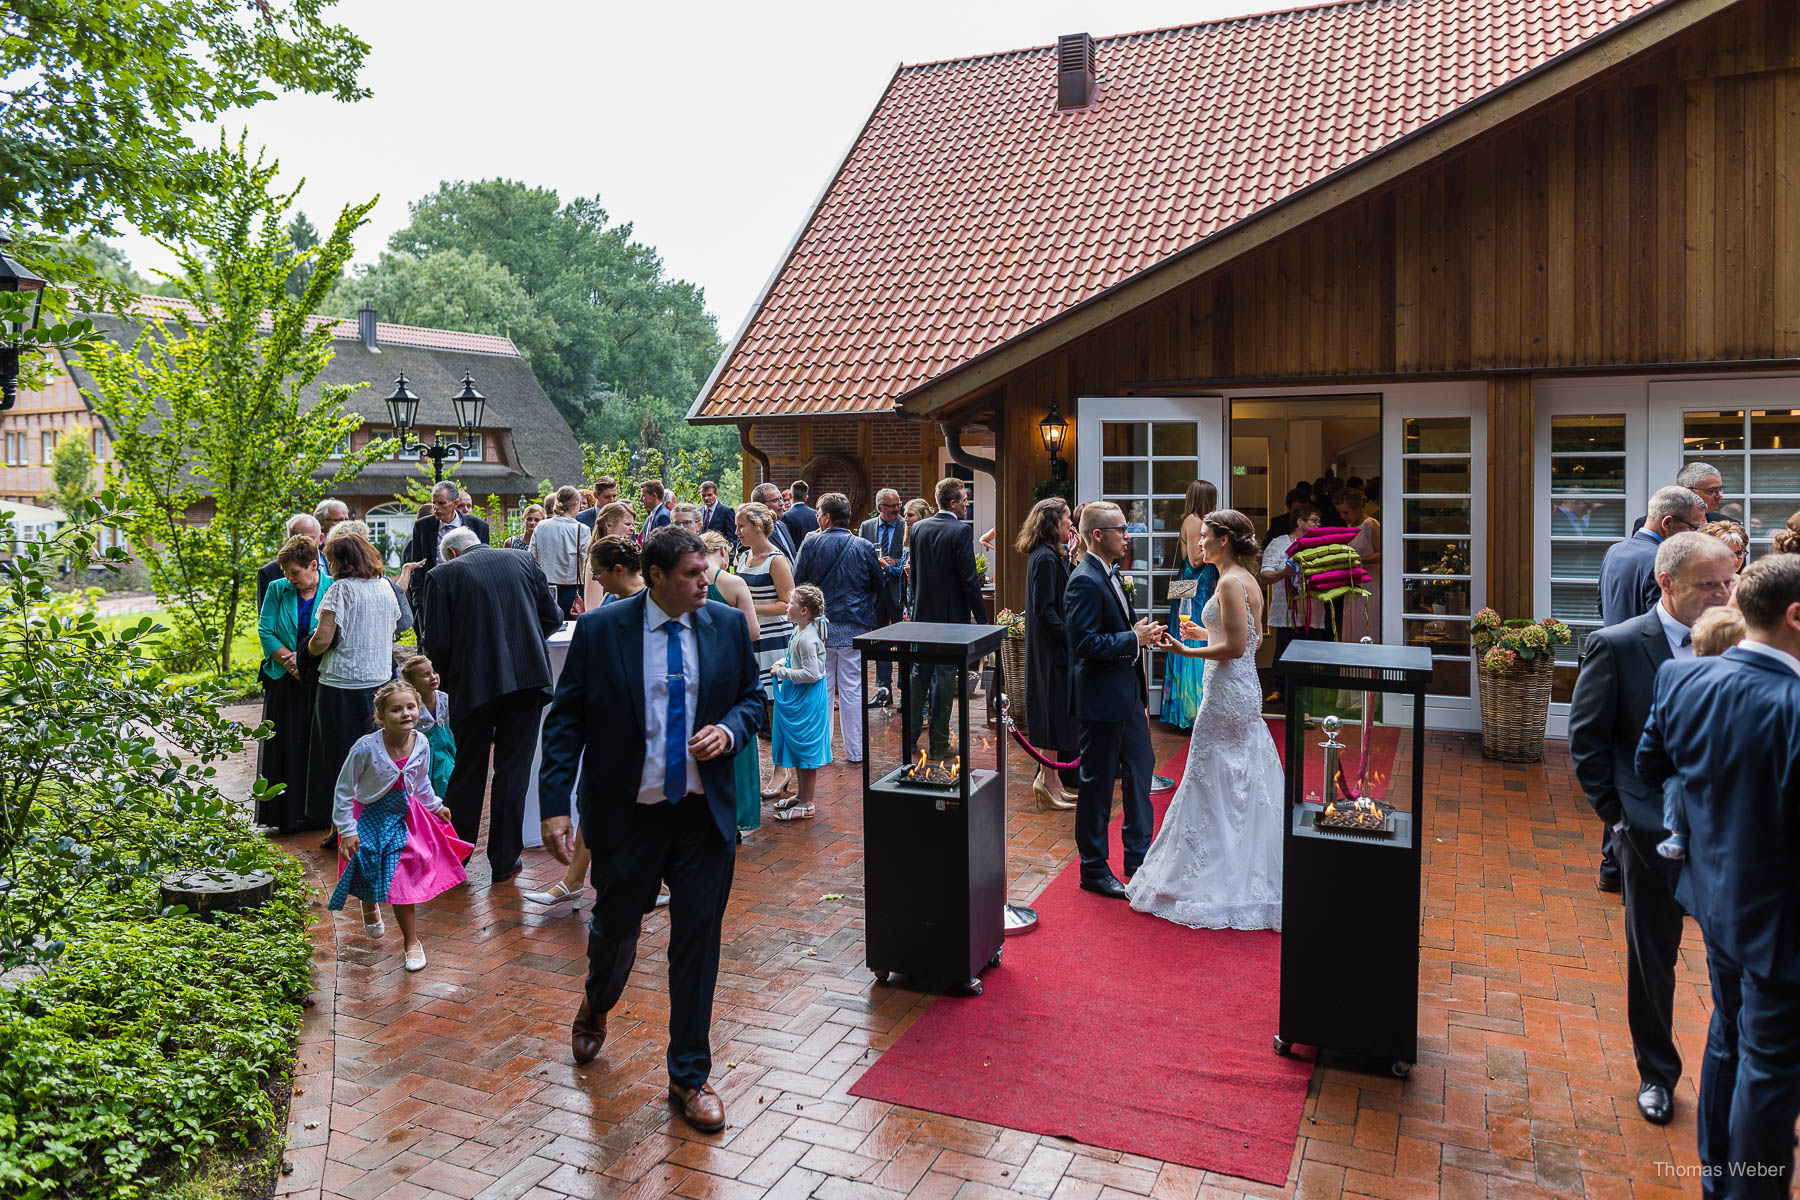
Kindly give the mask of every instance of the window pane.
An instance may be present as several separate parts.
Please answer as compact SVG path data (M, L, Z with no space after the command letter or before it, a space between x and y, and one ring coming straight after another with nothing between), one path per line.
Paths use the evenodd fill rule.
M1471 452L1470 420L1466 418L1411 418L1404 421L1404 452L1408 454L1467 454Z
M1800 454L1771 453L1755 456L1751 461L1750 491L1755 494L1800 492ZM1727 483L1727 491L1732 490Z
M1170 455L1192 457L1197 455L1198 426L1191 422L1175 423L1158 423L1153 428L1152 438L1153 454L1160 456Z
M1470 544L1464 539L1407 539L1404 543L1404 573L1409 574L1459 575L1470 573Z
M1147 424L1139 422L1102 422L1102 455L1107 456L1141 456L1146 454L1148 445Z
M1470 627L1465 621L1409 620L1403 621L1403 635L1406 646L1426 646L1436 654L1468 657L1470 650Z
M1581 455L1552 458L1551 463L1551 489L1556 492L1594 492L1620 494L1625 491L1625 460L1623 456L1600 455Z
M1750 519L1745 526L1753 539L1768 538L1785 526L1790 517L1800 513L1800 495L1769 499L1758 498L1750 503L1749 515Z
M1404 584L1404 611L1414 613L1427 613L1442 616L1467 616L1470 612L1470 583L1460 580L1406 580Z
M1145 533L1149 531L1148 516L1148 503L1143 500L1133 500L1123 506L1129 534Z
M1151 541L1149 537L1138 536L1129 538L1128 543L1128 557L1124 566L1147 566L1151 561Z
M1471 500L1408 500L1404 502L1405 514L1405 532L1432 534L1469 534L1471 530Z
M1570 504L1567 499L1552 500L1550 530L1551 536L1622 537L1628 532L1629 520L1624 500L1580 500Z
M1603 415L1577 415L1552 417L1551 452L1625 453L1625 417L1621 414Z
M1751 445L1752 449L1800 450L1800 409L1754 410L1751 416Z
M1580 620L1597 622L1599 618L1597 585L1585 583L1553 583L1551 587L1551 614L1561 621Z
M1565 541L1551 543L1551 575L1558 577L1571 577L1597 580L1601 563L1610 543Z
M1159 568L1171 571L1179 571L1182 564L1182 556L1179 538L1174 536L1162 536L1153 539L1153 552L1156 564Z
M1184 496L1188 486L1195 478L1195 464L1191 461L1156 461L1152 468L1153 490L1155 494Z
M1155 517L1154 526L1157 530L1174 533L1180 531L1186 500L1166 499L1157 501L1154 507Z
M1560 665L1574 666L1578 664L1588 636L1600 628L1597 619L1585 624L1569 623L1572 635L1571 642L1553 647L1555 661Z
M1468 660L1433 658L1433 676L1427 687L1427 695L1465 698L1471 694L1472 680L1472 663Z
M1740 450L1744 448L1743 433L1743 410L1688 411L1684 416L1684 450L1689 453Z
M1738 495L1743 494L1745 477L1743 456L1739 454L1689 454L1684 460L1684 464L1701 462L1713 467L1720 472L1725 494Z
M1147 464L1143 462L1108 462L1103 465L1103 492L1109 496L1118 497L1130 494L1142 494L1148 491L1149 474Z
M1468 494L1470 490L1470 468L1468 459L1414 459L1405 462L1405 489L1407 493L1451 493Z

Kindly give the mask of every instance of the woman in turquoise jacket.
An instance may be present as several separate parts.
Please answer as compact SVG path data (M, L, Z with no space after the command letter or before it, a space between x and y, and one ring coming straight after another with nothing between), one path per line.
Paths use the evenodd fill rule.
M258 772L264 780L285 786L281 792L257 804L257 822L287 835L307 828L305 817L308 754L317 679L317 662L305 648L314 626L317 603L332 581L320 566L318 542L300 535L284 544L276 557L284 576L269 583L259 612L258 633L264 655L260 674L264 695L264 717L274 725L273 737L260 743Z

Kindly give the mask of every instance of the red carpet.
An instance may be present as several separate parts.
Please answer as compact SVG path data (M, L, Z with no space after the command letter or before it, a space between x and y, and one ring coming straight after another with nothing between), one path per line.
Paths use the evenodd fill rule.
M1279 1058L1270 1048L1278 1016L1279 935L1272 932L1192 931L1079 889L1079 866L1072 862L1037 899L1040 928L1007 941L1003 965L985 972L982 997L945 996L937 1000L850 1090L856 1095L1148 1156L1279 1186L1287 1177L1312 1067L1310 1052ZM1111 836L1115 872L1120 871L1117 813ZM1172 792L1153 797L1159 826ZM1181 771L1186 750L1165 771Z

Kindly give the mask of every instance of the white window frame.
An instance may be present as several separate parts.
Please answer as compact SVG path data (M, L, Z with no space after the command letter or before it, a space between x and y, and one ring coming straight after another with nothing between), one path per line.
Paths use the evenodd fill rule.
M1695 410L1726 409L1750 410L1773 408L1800 409L1800 376L1728 377L1706 380L1654 380L1647 383L1650 451L1647 457L1648 479L1672 482L1687 459L1683 451L1684 413ZM1755 489L1754 468L1749 469L1745 481L1746 516L1753 516L1757 497L1788 497L1800 492L1778 492ZM1745 450L1722 452L1738 462L1764 455L1781 455L1793 460L1787 450L1752 450L1747 441ZM1753 542L1752 556L1769 551L1767 534ZM1800 498L1788 512L1800 510Z
M1652 477L1646 466L1647 429L1645 384L1642 379L1585 378L1581 379L1539 379L1534 386L1533 547L1533 613L1504 615L1539 617L1551 615L1552 585L1550 542L1551 530L1551 427L1554 416L1622 414L1626 419L1625 496L1624 536L1630 536L1632 522L1647 509L1647 480ZM1551 703L1546 736L1562 739L1567 737L1569 706L1566 702Z

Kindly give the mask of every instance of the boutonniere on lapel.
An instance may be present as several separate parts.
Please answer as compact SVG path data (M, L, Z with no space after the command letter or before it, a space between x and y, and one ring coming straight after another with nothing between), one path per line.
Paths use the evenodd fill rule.
M1129 575L1121 575L1121 584L1126 596L1135 600L1136 585L1136 581L1134 577Z

